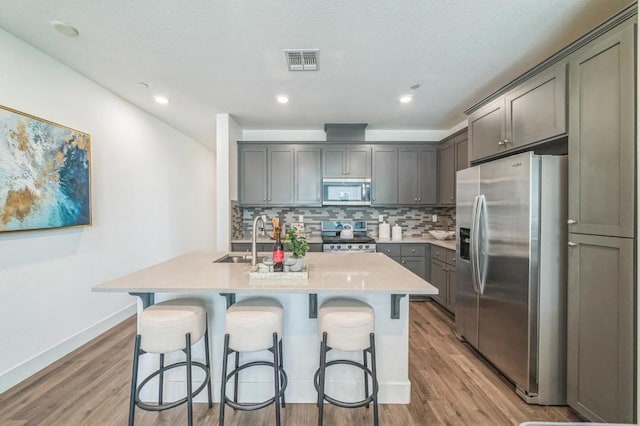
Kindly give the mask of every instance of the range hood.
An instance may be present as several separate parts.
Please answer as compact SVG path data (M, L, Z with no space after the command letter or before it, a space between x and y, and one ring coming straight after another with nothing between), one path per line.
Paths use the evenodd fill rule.
M323 126L326 133L326 141L349 142L365 142L365 128L367 127L367 123L346 124L342 123L327 123Z

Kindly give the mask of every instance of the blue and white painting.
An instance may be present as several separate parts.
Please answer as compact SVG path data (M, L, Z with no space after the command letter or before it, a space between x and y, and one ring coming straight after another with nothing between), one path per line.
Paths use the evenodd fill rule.
M90 189L90 135L85 133L7 108L0 106L0 232L55 228L84 225L91 225Z

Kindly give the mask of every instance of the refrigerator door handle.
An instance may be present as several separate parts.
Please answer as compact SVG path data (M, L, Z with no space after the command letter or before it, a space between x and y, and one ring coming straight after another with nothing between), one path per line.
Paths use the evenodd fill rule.
M480 289L478 283L479 276L477 272L478 260L477 261L478 237L478 208L480 196L476 195L474 198L472 212L472 220L470 234L470 250L471 272L471 278L473 289L476 293L480 293Z
M475 291L482 295L484 292L484 285L480 268L480 234L482 213L485 205L485 196L481 194L476 197L474 209L472 247L472 274L474 283Z
M485 271L481 271L480 252L480 231L484 225L483 218L483 214L486 210L486 199L483 193L477 197L479 197L477 212L477 220L476 224L477 226L476 259L476 263L477 267L476 271L478 283L479 290L479 294L482 295L484 294L485 286ZM483 235L487 235L484 232Z

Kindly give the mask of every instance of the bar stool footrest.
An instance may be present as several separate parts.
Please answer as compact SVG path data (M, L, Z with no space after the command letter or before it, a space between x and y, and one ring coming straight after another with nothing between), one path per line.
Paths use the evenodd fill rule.
M274 403L281 398L285 391L288 383L288 378L284 369L279 367L278 370L282 383L279 394L264 401L256 403L240 403L236 402L224 395L223 396L223 403L237 410L246 411L255 411L266 407ZM247 368L261 365L273 368L274 366L273 362L265 361L254 361L252 362L246 363L233 370L227 375L226 380L227 382L241 371Z
M150 382L154 377L171 369L181 367L187 367L187 361L182 361L168 365L155 371L145 378L137 387L135 395L135 403L137 407L147 411L161 411L173 408L185 403L189 400L187 396L169 403L152 405L145 403L140 400L140 393L144 386ZM209 370L206 365L200 362L192 361L191 363L193 367L197 367L205 372L206 376L202 383L196 390L191 393L192 398L198 395L206 387L209 382L210 376Z
M344 408L357 408L367 406L374 401L374 397L378 394L378 384L376 380L373 380L373 375L372 370L355 361L342 359L339 359L326 362L325 369L333 365L349 365L358 367L365 372L368 376L372 378L373 386L371 394L361 401L351 402L346 402L335 399L325 393L322 399L334 405ZM314 378L314 386L317 392L319 392L319 380L320 368L318 368L315 373Z

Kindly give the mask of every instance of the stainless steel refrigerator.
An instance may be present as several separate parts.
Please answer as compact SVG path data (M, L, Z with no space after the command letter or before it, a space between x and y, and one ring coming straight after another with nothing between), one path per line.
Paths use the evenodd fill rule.
M543 405L558 405L566 403L566 299L567 277L566 257L567 183L567 156L538 156L528 152L488 162L457 172L456 230L457 234L457 269L455 318L458 337L465 340L515 384L517 392L526 402Z

